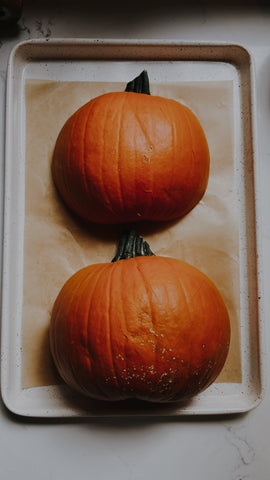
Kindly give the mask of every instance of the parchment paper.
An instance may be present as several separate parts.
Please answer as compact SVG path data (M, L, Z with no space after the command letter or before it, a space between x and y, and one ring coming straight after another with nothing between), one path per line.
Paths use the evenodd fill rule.
M58 384L59 380L51 359L48 340L48 330L53 303L62 285L75 271L91 263L112 261L122 227L92 225L87 228L73 217L60 200L53 185L50 168L53 149L59 132L67 118L78 108L93 97L108 91L124 90L125 86L119 83L69 82L34 80L27 80L25 85L26 105L26 181L25 204L24 273L24 293L22 341L23 359L22 388ZM176 99L188 105L198 117L205 131L209 144L211 159L210 179L206 193L201 202L184 219L164 224L137 224L136 229L149 243L156 254L171 256L185 260L206 273L217 285L229 310L232 330L231 344L228 359L218 379L223 382L241 382L241 374L239 320L240 304L239 289L238 212L234 180L233 84L229 81L208 82L152 84L151 93Z

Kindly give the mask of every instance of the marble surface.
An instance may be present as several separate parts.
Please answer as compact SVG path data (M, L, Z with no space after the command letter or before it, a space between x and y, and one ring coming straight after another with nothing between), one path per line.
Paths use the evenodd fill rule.
M217 480L268 480L270 476L270 457L269 453L270 431L270 394L267 386L264 399L256 409L244 415L194 418L125 419L65 420L25 420L12 415L0 404L0 477L4 479L52 480L62 478L69 480L75 478L133 480L156 479ZM270 251L270 218L269 214L270 194L269 184L270 166L270 11L265 2L226 2L225 6L219 2L195 1L188 2L188 7L183 7L180 1L167 1L160 5L153 1L137 2L136 8L122 2L90 2L62 0L33 1L24 1L23 14L16 27L8 30L0 25L0 144L1 192L4 161L5 80L8 57L12 48L20 41L35 38L69 37L100 38L146 38L203 41L221 41L238 43L248 48L254 56L256 70L257 120L260 171L262 242L264 260L265 320L267 377L270 371L270 360L268 352L270 344L269 325ZM1 211L3 207L3 200L1 195Z

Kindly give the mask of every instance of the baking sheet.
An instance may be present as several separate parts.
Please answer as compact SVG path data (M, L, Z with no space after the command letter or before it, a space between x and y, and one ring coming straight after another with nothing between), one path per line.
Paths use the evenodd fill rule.
M243 49L231 46L200 46L138 43L92 42L73 41L73 55L65 41L55 41L50 44L39 42L29 42L16 48L9 67L19 71L18 84L11 80L10 89L14 88L21 110L21 116L17 117L18 140L17 145L21 154L18 165L21 169L14 199L14 188L6 183L6 191L23 215L17 215L17 225L22 243L15 245L20 261L16 272L20 299L13 324L8 331L3 318L3 334L2 349L7 352L7 360L3 363L4 381L2 387L7 405L18 413L30 415L70 415L157 414L159 409L132 402L119 406L85 401L74 397L59 381L50 358L47 334L52 304L63 283L72 273L88 263L108 261L112 258L121 227L94 227L87 231L71 217L57 197L50 174L51 155L58 132L69 115L90 98L107 91L124 89L123 77L127 81L146 67L150 75L151 92L176 99L185 103L197 114L206 132L210 147L211 161L210 179L206 194L198 206L182 220L161 226L138 225L137 229L150 243L156 253L181 258L197 266L214 280L221 292L229 309L232 327L232 340L227 363L215 384L187 405L161 408L159 414L218 413L246 410L257 404L262 392L260 354L259 279L257 262L256 209L253 138L245 136L247 125L252 126L250 55ZM15 351L17 356L15 382L8 378ZM19 106L13 101L8 110L14 123L12 109ZM6 204L6 235L10 220ZM25 54L29 49L35 57L29 59ZM15 339L20 351L16 351Z

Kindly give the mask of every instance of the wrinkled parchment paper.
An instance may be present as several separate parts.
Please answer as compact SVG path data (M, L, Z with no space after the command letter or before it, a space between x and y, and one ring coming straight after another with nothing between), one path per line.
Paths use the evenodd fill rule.
M87 228L74 218L59 199L52 181L50 168L53 149L59 132L65 121L74 111L93 97L109 91L123 90L126 85L118 83L71 82L36 80L26 80L25 90L26 100L26 167L24 265L24 293L22 342L23 356L22 388L58 384L59 380L51 359L48 340L48 330L53 303L62 285L75 271L91 263L112 261L122 227L92 225ZM175 222L160 224L137 224L136 229L149 243L156 254L171 256L187 261L206 273L215 283L221 292L229 311L232 329L231 343L228 359L218 379L223 382L241 382L239 318L240 313L238 231L238 212L234 178L233 86L231 81L153 84L150 93L177 99L189 106L198 117L205 131L209 144L211 159L210 179L206 193L201 202L184 218Z

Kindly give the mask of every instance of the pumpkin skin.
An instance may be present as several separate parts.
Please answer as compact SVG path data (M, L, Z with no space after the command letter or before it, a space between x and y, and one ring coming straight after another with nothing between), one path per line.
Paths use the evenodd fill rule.
M113 263L94 264L84 268L76 273L66 282L55 301L52 313L50 329L50 343L53 360L64 382L81 394L97 399L113 401L135 398L152 402L174 402L188 399L207 388L216 378L223 367L228 353L230 338L230 324L228 312L221 296L213 282L204 274L194 267L177 259L157 256L146 256L117 261Z
M209 174L209 149L204 132L197 118L189 108L174 100L145 94L126 91L107 93L91 100L72 115L64 125L57 139L52 160L52 175L58 191L67 206L77 215L87 221L105 224L112 224L134 222L143 220L152 221L167 221L182 217L197 205L206 190Z

